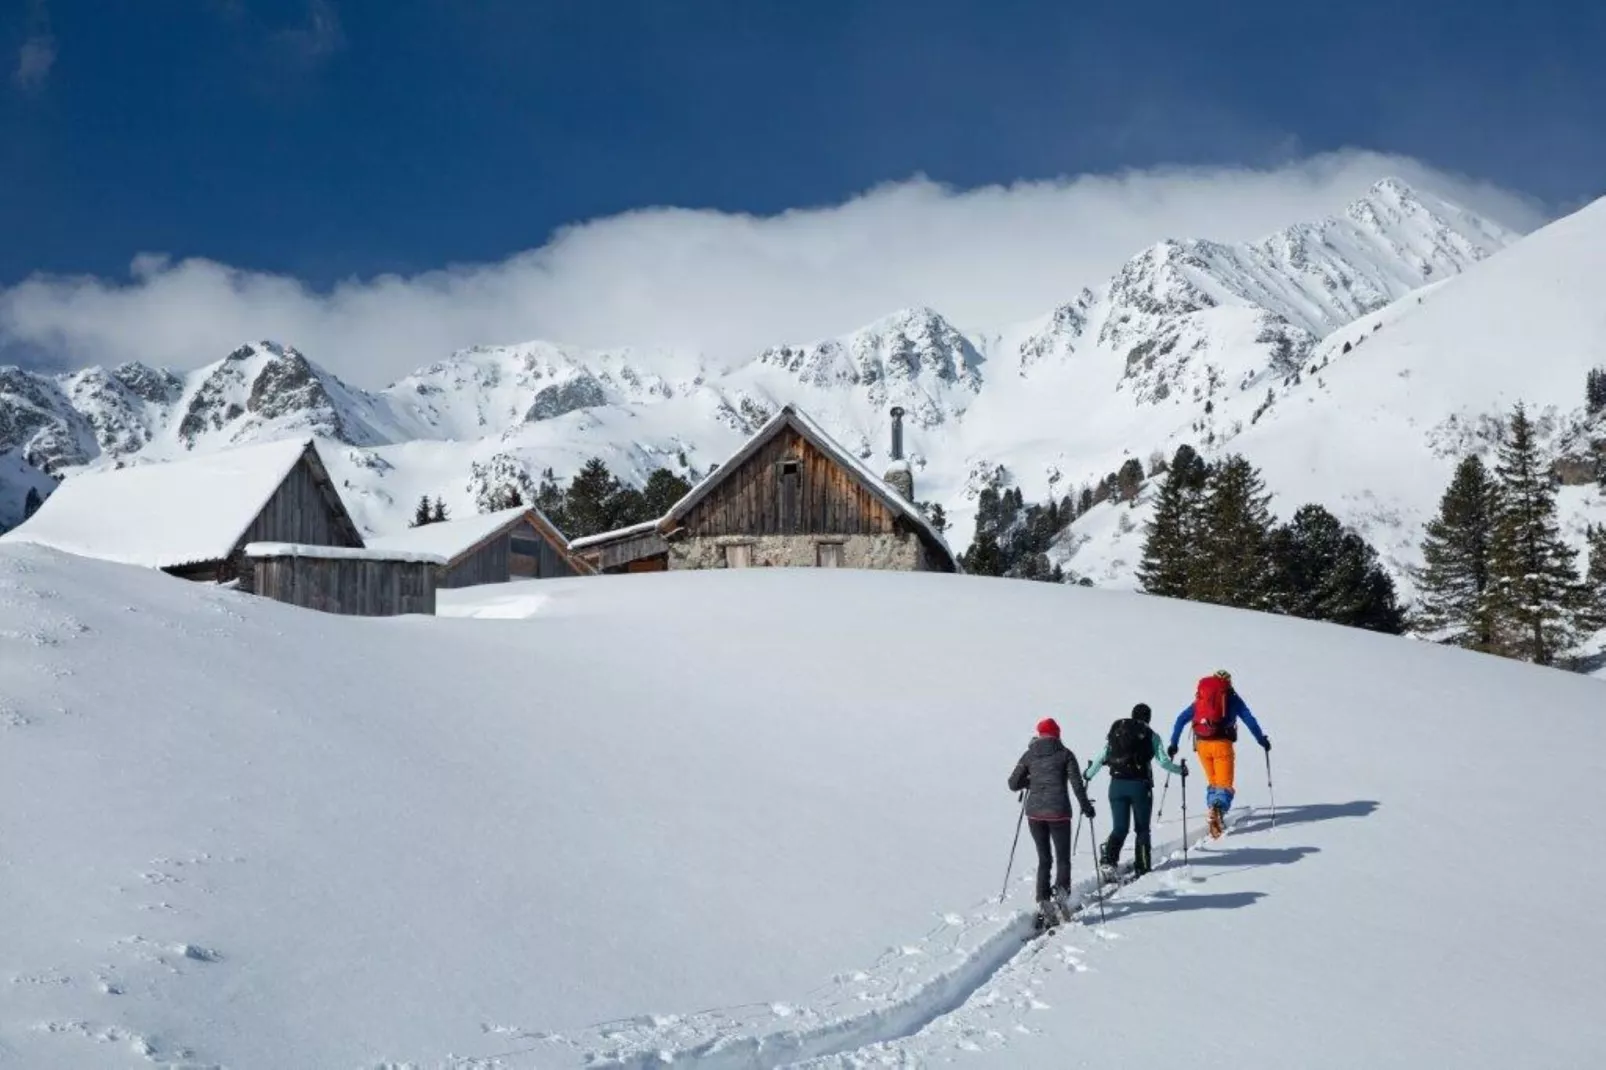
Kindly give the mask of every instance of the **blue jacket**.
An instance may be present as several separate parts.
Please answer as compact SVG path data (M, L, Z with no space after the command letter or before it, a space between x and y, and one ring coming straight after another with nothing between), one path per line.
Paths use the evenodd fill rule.
M1234 689L1228 696L1226 723L1229 730L1228 738L1233 738L1236 722L1241 719L1249 728L1257 742L1264 747L1266 743L1266 738L1247 705ZM1178 747L1183 731L1192 723L1194 708L1191 703L1179 715L1175 722L1170 742L1171 747Z
M1150 728L1153 743L1154 757L1157 763L1168 772L1175 775L1182 775L1181 767L1172 761L1165 750L1163 740L1159 733ZM1085 774L1085 779L1090 782L1108 758L1108 744L1106 744L1092 761Z

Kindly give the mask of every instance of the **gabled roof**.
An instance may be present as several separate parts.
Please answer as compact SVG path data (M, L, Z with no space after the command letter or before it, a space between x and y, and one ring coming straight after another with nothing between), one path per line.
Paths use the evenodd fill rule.
M46 545L73 554L146 567L169 568L221 560L230 556L275 492L306 455L324 484L329 480L311 438L242 447L174 462L139 464L69 477L27 522L0 538ZM324 488L358 542L361 538L332 487Z
M394 553L419 553L439 556L450 564L455 564L520 523L527 520L545 535L561 552L568 556L578 570L590 571L585 562L573 562L569 543L564 536L538 508L519 506L464 518L422 525L370 540L367 545L371 549Z
M729 459L701 481L668 511L658 523L659 531L666 533L672 531L690 510L725 479L735 472L765 444L784 429L790 428L822 452L855 475L875 497L895 513L902 516L932 548L945 555L956 571L961 571L957 557L941 535L917 508L877 475L856 456L836 442L812 419L792 405L786 405L768 421Z
M576 539L569 544L572 549L577 551L628 538L656 531L661 523L661 519L655 519L620 528Z

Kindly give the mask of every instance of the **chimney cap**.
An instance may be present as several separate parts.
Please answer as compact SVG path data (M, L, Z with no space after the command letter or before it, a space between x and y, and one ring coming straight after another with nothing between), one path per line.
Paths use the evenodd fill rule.
M891 408L890 412L893 417L902 417L905 413L905 409L896 405Z

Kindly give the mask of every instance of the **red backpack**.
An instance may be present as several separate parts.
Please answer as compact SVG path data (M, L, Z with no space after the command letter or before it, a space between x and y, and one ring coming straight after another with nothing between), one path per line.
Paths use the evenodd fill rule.
M1231 690L1230 680L1212 674L1202 678L1197 685L1192 724L1194 734L1197 739L1213 739L1225 737L1228 733L1228 700Z

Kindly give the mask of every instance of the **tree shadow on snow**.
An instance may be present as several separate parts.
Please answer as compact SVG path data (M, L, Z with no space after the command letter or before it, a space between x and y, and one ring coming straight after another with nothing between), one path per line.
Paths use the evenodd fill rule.
M1280 828L1344 818L1366 818L1379 809L1380 803L1372 800L1358 800L1344 803L1328 804L1313 804L1279 807L1275 813L1275 828ZM1258 810L1233 829L1233 835L1270 830L1273 826L1273 814L1268 810Z
M1169 890L1158 890L1146 894L1143 900L1116 900L1108 904L1108 915L1111 919L1141 913L1167 913L1179 911L1237 909L1249 906L1264 897L1265 893L1254 891L1196 894L1184 894Z

